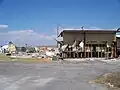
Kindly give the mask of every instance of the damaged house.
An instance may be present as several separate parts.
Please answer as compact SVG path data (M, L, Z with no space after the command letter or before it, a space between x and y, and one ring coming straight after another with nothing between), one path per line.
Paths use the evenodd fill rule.
M14 44L11 42L9 42L8 47L8 52L11 54L16 53L16 48L15 44Z
M79 30L73 29L71 30L67 29L63 29L63 31L59 34L58 38L62 38L61 37L64 39L61 41L57 41L58 43L58 45L60 53L60 57L65 58L90 58L94 57L98 58L102 58L106 57L106 55L111 58L113 58L117 56L117 50L116 35L116 31L114 30L85 30L77 29Z

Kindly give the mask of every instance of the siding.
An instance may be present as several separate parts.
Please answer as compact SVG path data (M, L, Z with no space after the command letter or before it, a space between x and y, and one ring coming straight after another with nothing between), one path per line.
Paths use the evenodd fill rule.
M63 42L64 44L68 44L72 45L73 44L75 39L78 40L83 40L84 38L83 34L81 33L63 33Z
M93 33L89 32L86 32L86 41L107 41L109 45L111 45L113 40L115 40L115 33L111 32L104 32L106 33L102 32L103 33L99 32L91 32ZM68 44L72 45L73 44L75 39L81 41L79 40L84 40L84 34L81 32L64 32L63 35L63 40L64 44Z

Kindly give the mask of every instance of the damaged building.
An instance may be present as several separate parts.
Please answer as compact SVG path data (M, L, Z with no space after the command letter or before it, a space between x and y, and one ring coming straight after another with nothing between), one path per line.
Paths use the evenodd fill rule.
M111 58L117 57L117 48L116 35L116 31L114 30L85 30L77 29L79 30L75 29L70 30L68 29L63 29L63 31L59 34L58 38L63 38L63 40L57 41L58 43L58 45L60 53L60 57L65 58L91 58L93 57L98 58L102 58L106 57L106 55Z

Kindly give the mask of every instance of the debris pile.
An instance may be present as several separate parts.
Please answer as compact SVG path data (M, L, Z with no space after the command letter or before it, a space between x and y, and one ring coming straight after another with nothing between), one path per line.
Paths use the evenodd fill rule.
M113 88L113 87L116 88L114 87L119 88L120 88L120 72L115 72L111 73L107 73L98 77L94 82L104 84Z
M12 54L11 57L14 58L35 58L39 60L40 58L44 59L43 58L51 60L55 59L53 60L57 60L58 49L56 47L55 49L53 48L49 49L51 48L47 49L43 48L45 49L40 49L38 53L38 48L37 51L34 52L30 50L34 50L35 49L26 50L27 52L21 52L21 51L15 54ZM29 50L30 52L28 52Z

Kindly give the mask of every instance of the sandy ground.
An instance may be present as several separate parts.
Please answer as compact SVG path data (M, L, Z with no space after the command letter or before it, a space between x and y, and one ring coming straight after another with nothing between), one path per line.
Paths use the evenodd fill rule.
M93 80L100 75L107 72L116 71L120 71L120 65L117 63L104 63L100 61L88 61L90 62L72 63L29 63L11 62L0 62L0 90L107 90L104 85L94 84L89 83L89 81Z

